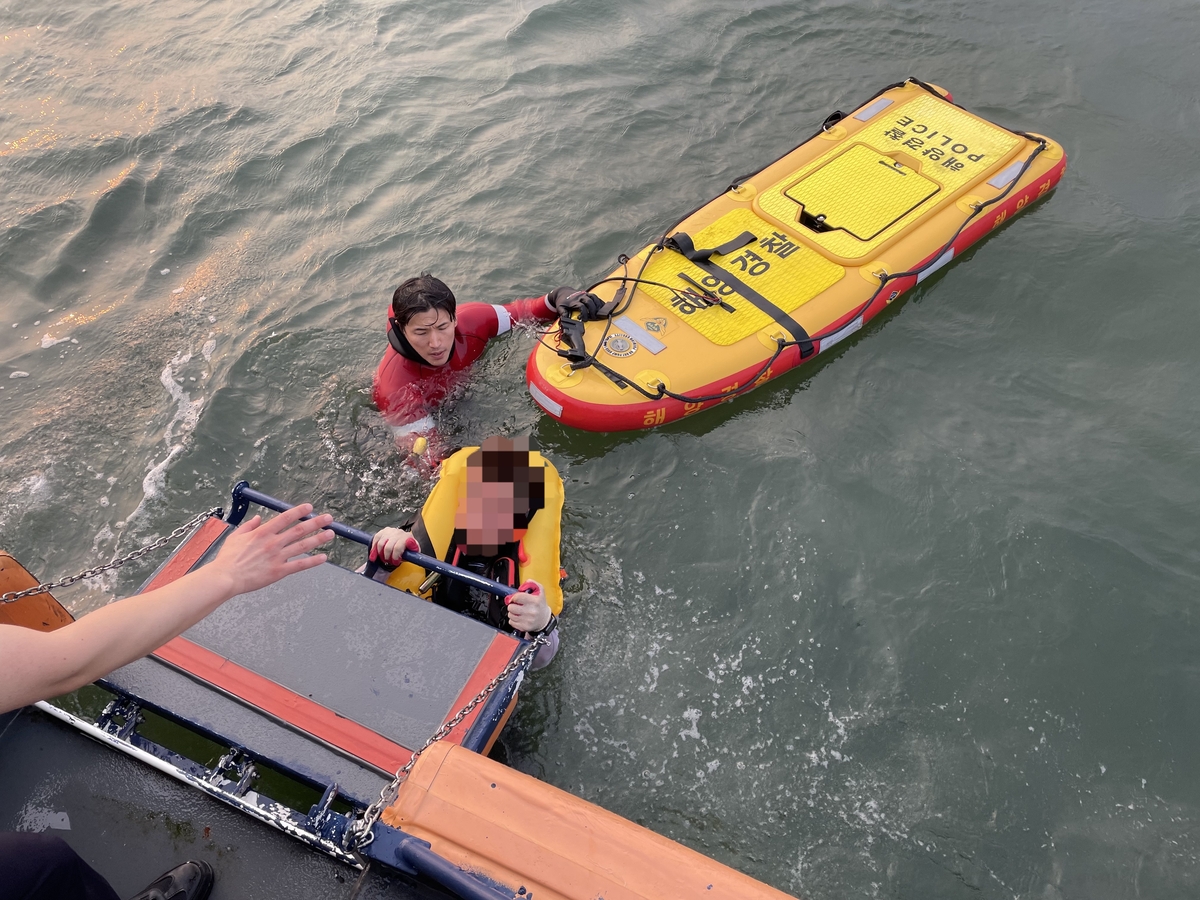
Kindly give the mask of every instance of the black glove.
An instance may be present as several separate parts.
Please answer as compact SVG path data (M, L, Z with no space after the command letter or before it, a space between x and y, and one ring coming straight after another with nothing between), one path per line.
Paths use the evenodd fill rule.
M559 309L559 304L564 301L571 295L578 292L578 289L567 286L561 286L546 294L547 304L552 308Z
M547 295L549 303L555 308L561 318L565 318L574 312L578 312L577 318L581 321L588 321L595 318L604 305L604 301L592 293L564 286L555 289Z

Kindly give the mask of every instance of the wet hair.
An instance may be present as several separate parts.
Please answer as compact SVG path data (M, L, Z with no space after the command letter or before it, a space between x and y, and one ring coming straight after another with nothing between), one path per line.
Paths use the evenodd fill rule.
M395 290L392 301L392 310L396 328L401 334L408 323L415 315L431 310L442 310L448 313L451 320L456 319L456 299L449 287L443 282L428 273L424 273L419 276L407 279Z
M537 450L537 443L525 435L512 439L501 436L493 436L484 440L480 448L467 458L468 468L481 468L482 482L510 483L514 484L514 501L513 528L518 529L528 528L533 515L544 507L545 493L545 465L531 461L531 450Z

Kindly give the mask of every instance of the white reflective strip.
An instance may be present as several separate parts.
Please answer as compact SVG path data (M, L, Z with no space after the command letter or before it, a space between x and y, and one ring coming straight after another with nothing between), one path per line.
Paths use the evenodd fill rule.
M854 119L865 122L893 103L892 98L882 97L873 102L853 116Z
M96 741L133 758L164 774L192 787L241 811L350 865L357 865L357 858L346 852L340 845L315 834L294 821L291 810L252 790L242 794L236 794L226 787L230 782L224 780L224 785L215 784L162 759L124 739L43 701L33 704L44 713L57 719Z
M435 426L434 421L430 415L406 424L392 426L393 433L397 437L402 437L413 433L428 432L433 431Z
M510 330L512 326L512 321L511 316L505 307L498 305L493 305L493 308L496 312L498 323L497 335L503 334Z
M823 352L832 347L847 337L861 329L863 324L862 316L858 316L853 320L845 325L837 331L828 336L819 338L819 352Z
M991 186L997 189L1001 189L1014 180L1024 164L1024 160L1017 160L992 178L987 183Z
M628 335L632 337L644 348L654 355L665 349L665 345L627 316L622 315L615 320L615 324Z
M552 400L541 390L535 385L531 383L528 386L529 391L535 402L551 415L557 418L561 416L563 409L562 405Z
M917 283L921 282L953 259L954 251L952 247L945 252L927 268L920 273L917 277Z

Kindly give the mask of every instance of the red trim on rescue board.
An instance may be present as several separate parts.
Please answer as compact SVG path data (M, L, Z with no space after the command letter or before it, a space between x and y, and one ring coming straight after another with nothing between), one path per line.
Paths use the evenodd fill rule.
M687 403L669 398L653 401L602 404L580 401L564 391L551 385L536 365L536 354L531 352L526 365L527 384L538 387L548 398L564 407L560 417L542 410L564 425L590 431L620 431L650 428L676 421L726 401L714 400L701 403ZM1061 180L1066 164L1065 154L1046 174L1008 197L1004 202L982 214L952 244L956 258L979 239L1049 192ZM764 361L687 392L693 396L706 396L737 388L761 371ZM864 326L889 305L889 298L895 290L897 298L917 284L917 275L894 280L862 313ZM802 363L798 347L788 347L755 386L760 386L794 368ZM819 344L820 334L831 335L855 317L851 312L825 327L812 339ZM936 251L911 268L916 269L937 257ZM813 354L806 359L813 359L820 354Z

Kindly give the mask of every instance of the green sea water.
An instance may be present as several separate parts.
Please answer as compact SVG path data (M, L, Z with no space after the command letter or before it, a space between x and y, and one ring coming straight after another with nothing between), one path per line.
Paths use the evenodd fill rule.
M1200 20L1194 3L737 2L316 2L101 2L0 5L0 544L44 577L69 574L126 552L223 500L238 479L294 501L309 499L359 528L394 524L421 503L429 481L403 464L369 396L391 290L406 275L431 270L466 300L502 301L596 280L690 209L810 135L826 116L910 75L945 86L968 108L1002 125L1052 135L1069 154L1062 185L832 352L738 401L656 431L606 435L570 431L543 417L524 389L524 363L535 338L524 330L494 344L439 425L455 445L498 433L532 432L567 481L562 553L569 572L561 654L530 683L502 740L509 763L791 893L810 898L1187 898L1200 892L1199 458L1196 281L1200 216ZM63 598L80 614L137 585L155 564L150 560Z

